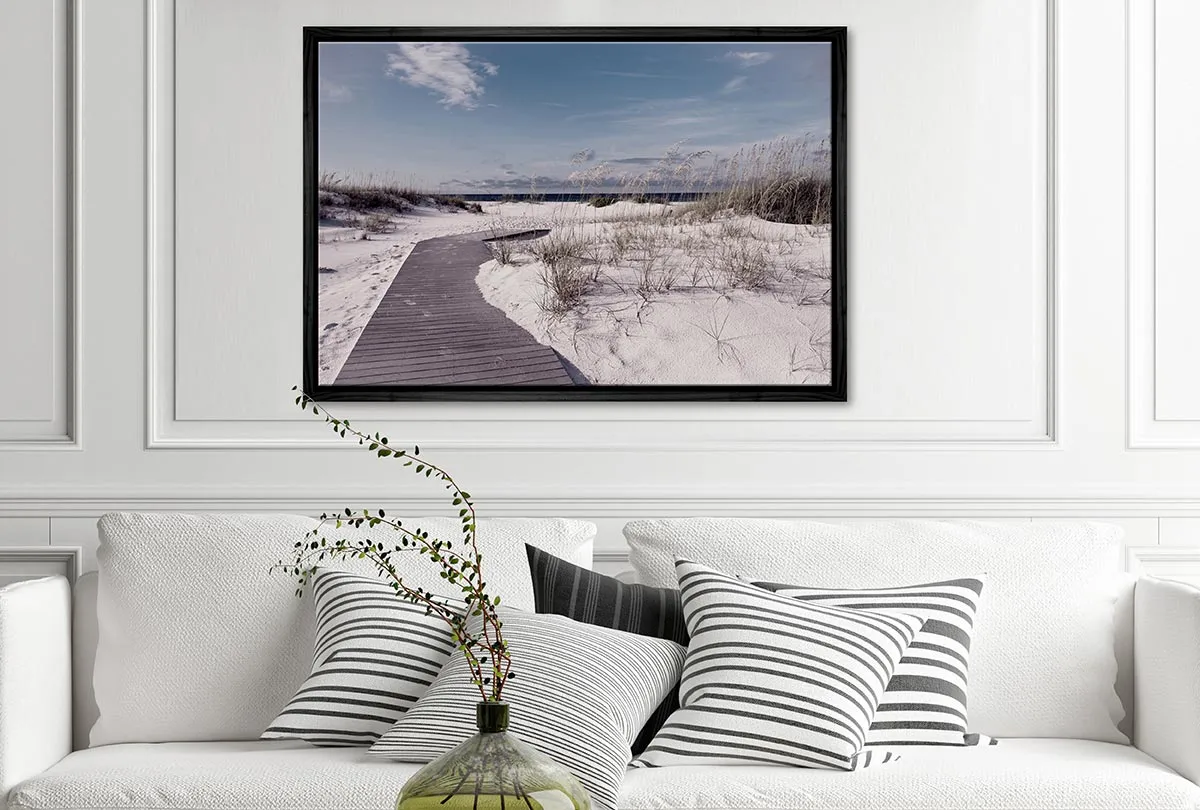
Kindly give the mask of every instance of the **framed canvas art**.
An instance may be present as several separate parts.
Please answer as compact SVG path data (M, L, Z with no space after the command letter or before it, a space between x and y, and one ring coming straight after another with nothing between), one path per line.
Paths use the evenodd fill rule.
M846 30L841 28L337 28L304 29L304 388L316 399L529 399L846 401Z

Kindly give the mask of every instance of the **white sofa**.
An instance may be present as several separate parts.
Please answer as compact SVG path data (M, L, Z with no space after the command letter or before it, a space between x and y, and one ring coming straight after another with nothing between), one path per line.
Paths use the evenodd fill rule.
M1071 739L1006 739L994 747L906 750L900 762L855 773L751 766L632 769L625 779L619 806L627 810L667 808L828 808L833 807L1200 808L1200 589L1144 576L1132 582L1117 605L1115 652L1132 745ZM373 810L390 807L399 788L418 766L369 760L360 749L313 749L304 744L247 740L111 744L87 749L85 741L96 711L88 696L95 641L93 577L83 579L73 595L64 578L55 577L19 583L0 590L0 810L258 810L262 808Z

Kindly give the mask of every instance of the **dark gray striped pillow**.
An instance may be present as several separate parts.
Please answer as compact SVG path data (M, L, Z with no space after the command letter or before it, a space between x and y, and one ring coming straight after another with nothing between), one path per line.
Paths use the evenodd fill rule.
M686 651L673 642L576 622L563 616L528 613L501 607L500 614L516 677L505 686L504 698L511 704L510 730L519 738L573 773L588 791L596 808L615 808L617 794L631 757L630 745L651 713L677 681ZM475 734L475 707L480 698L463 655L454 655L425 695L369 750L371 755L407 762L428 762Z
M868 746L936 745L960 746L991 742L990 738L967 735L968 662L975 616L983 586L982 578L964 578L918 585L875 589L825 589L764 582L752 583L775 593L812 603L895 614L916 614L927 620L899 662L883 696L867 737Z
M537 612L563 615L577 621L672 641L686 647L689 642L678 590L623 583L615 578L574 565L527 543L526 546ZM673 688L644 726L632 746L633 755L640 754L673 711L678 708L678 690Z
M448 626L436 616L427 616L424 608L402 600L385 581L331 570L319 570L313 577L312 588L316 612L316 634L313 670L292 699L262 735L262 739L298 739L320 746L369 746L416 702L438 675L455 647Z
M780 596L696 563L678 560L676 569L690 640L680 688L680 706L634 764L653 767L688 764L774 764L849 771L868 763L860 760L869 727L883 692L900 658L924 621L916 616L834 607Z

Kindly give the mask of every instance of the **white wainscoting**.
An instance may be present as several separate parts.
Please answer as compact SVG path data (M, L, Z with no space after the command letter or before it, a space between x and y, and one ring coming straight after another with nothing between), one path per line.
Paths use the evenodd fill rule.
M61 573L73 582L82 574L96 570L97 516L75 516L66 517L0 517L0 587L20 580ZM1200 517L1178 518L1061 515L1053 518L1033 518L997 515L972 520L1030 523L1054 520L1094 519L1120 525L1124 531L1126 568L1131 572L1187 582L1200 588ZM595 521L598 527L593 569L613 575L629 572L628 553L620 530L629 518L606 517L580 517ZM878 514L869 518L805 515L807 519L844 523L872 519L889 519ZM1200 514L1200 502L1194 508ZM939 515L938 519L956 519Z
M627 505L625 514L591 505L552 503L490 504L485 513L492 517L543 516L566 516L593 521L598 527L595 556L597 570L615 574L627 568L627 547L620 530L629 520L650 517L684 517L695 514L739 516L749 514L786 519L804 519L843 523L861 522L867 520L974 520L1028 523L1068 520L1095 520L1122 526L1128 570L1169 578L1200 579L1200 500L1187 504L1164 505L1169 518L1151 515L1148 504L1090 504L1071 502L1024 504L1028 512L1019 513L1017 504L964 503L936 505L911 503L909 509L877 510L824 504L798 508L796 504L749 512L740 504L734 509L713 505L706 511L675 506ZM94 503L60 507L57 515L41 517L0 516L0 560L8 550L38 548L58 551L64 549L77 556L81 572L96 571L97 519L101 513ZM245 511L276 511L318 515L319 508L283 501ZM437 513L436 505L410 502L387 506L393 513L413 515ZM156 504L158 508L196 512L212 510L199 503ZM115 501L110 508L154 510L152 503Z

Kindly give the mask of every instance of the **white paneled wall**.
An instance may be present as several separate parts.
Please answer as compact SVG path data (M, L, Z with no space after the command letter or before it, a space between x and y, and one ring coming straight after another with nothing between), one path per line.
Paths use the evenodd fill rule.
M331 444L327 431L290 407L289 387L300 378L300 27L306 24L848 25L850 29L850 403L486 403L346 405L336 411L423 446L480 496L484 515L571 515L598 520L605 566L620 566L620 525L631 516L708 514L830 518L913 517L1119 520L1126 528L1131 566L1158 572L1200 570L1200 401L1195 262L1190 242L1200 168L1192 146L1200 112L1192 87L1200 62L1190 34L1200 22L1194 0L926 0L922 2L806 0L572 3L522 0L398 7L387 0L10 0L0 7L0 147L6 155L0 217L0 547L81 547L85 569L94 567L94 518L114 508L320 511L331 506L378 503L413 515L438 508L437 493L367 457Z

